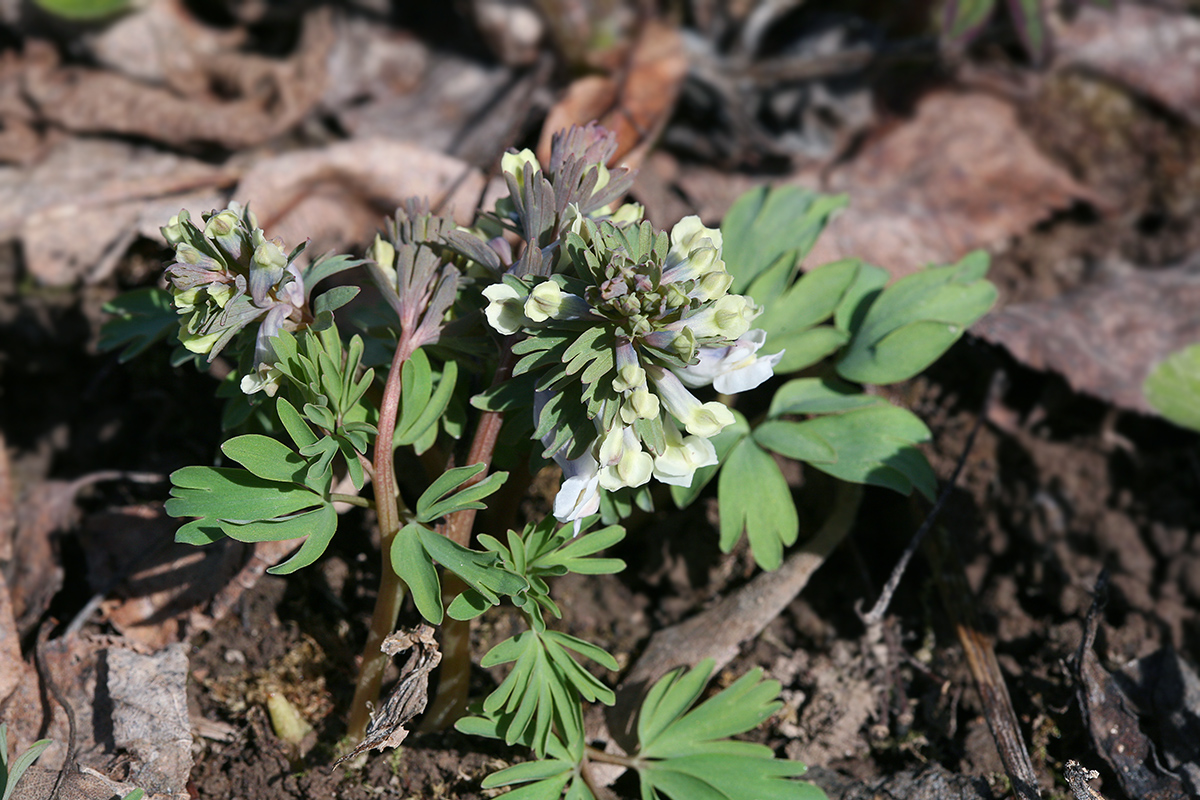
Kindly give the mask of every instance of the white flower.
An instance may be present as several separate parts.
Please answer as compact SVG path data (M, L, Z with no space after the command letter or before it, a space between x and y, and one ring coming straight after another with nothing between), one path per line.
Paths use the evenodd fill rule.
M701 347L697 352L698 363L676 370L675 374L685 386L695 388L711 384L721 394L732 394L756 388L772 376L774 368L782 358L784 351L762 357L755 355L765 342L766 332L760 328L748 332L730 346L718 348Z
M485 310L485 315L489 324L496 330L504 335L510 335L515 333L523 327L528 321L524 314L520 296L516 290L504 283L497 283L483 289L483 295L490 301Z
M600 504L599 485L600 477L596 460L589 452L579 458L571 460L555 455L555 461L562 468L563 478L559 491L555 498L553 512L556 519L563 523L574 522L574 535L578 535L583 519L598 512Z
M654 460L653 476L660 482L673 485L690 486L693 480L695 471L699 468L716 465L718 461L714 445L709 439L693 435L684 437L675 425L669 422L663 426L667 445L665 451Z
M614 428L606 434L600 448L599 455L600 471L599 484L608 491L615 491L627 487L638 487L649 481L653 470L653 459L651 455L643 451L640 442L631 427Z
M718 337L726 339L738 339L750 329L751 322L761 313L761 309L745 296L726 294L711 305L677 323L691 330L696 337Z
M690 393L674 373L657 366L651 366L647 371L667 411L680 422L689 433L704 438L708 438L717 434L735 421L731 409L719 402L702 403Z

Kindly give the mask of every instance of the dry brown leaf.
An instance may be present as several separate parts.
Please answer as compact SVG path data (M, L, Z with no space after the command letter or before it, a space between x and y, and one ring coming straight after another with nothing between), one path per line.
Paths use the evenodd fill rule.
M151 799L185 800L192 741L186 701L187 660L184 645L173 645L155 655L139 653L134 644L118 637L73 635L47 642L43 648L43 665L70 706L75 718L74 767L99 771L111 778L140 783ZM18 751L26 749L36 738L49 738L52 742L38 761L38 767L53 774L62 767L69 751L70 728L66 714L57 701L42 702L44 697L53 697L36 669L29 668L5 709L5 720L15 737ZM121 774L110 774L114 762ZM122 750L126 755L113 759Z
M1200 259L1188 265L1157 271L1127 271L1053 299L1009 306L991 314L972 327L973 333L1007 348L1018 361L1035 369L1059 371L1076 391L1090 394L1124 408L1145 413L1155 413L1145 401L1141 387L1151 368L1169 354L1200 339Z
M190 12L183 0L150 0L136 5L131 11L84 37L79 43L99 66L147 84L164 85L187 97L207 97L211 90L209 63L220 58L240 58L238 51L248 39L248 30L241 26L218 28L204 24Z
M867 145L853 160L829 174L824 191L849 193L851 205L826 228L807 260L812 265L854 256L887 269L897 278L915 272L927 264L952 262L970 250L998 242L1022 232L1077 199L1096 200L1090 191L1040 152L1021 128L1014 108L1001 100L980 94L935 93L921 100L914 117Z
M688 69L688 60L682 37L676 28L657 20L645 23L620 72L610 76L586 76L575 81L549 113L543 127L537 150L539 161L549 163L551 138L558 131L595 120L617 134L618 148L610 162L636 168L642 162L668 120Z
M1058 23L1055 33L1055 67L1081 67L1113 79L1148 97L1188 119L1194 124L1200 124L1200 20L1188 12L1153 5L1129 3L1118 4L1112 9L1103 9L1084 3L1072 20Z
M205 61L207 86L219 86L231 90L234 99L226 100L211 93L206 97L181 95L170 89L147 84L113 72L83 67L43 64L25 71L21 87L41 121L73 132L133 135L178 146L199 142L216 143L233 150L263 143L288 130L310 113L324 93L326 60L333 41L330 11L322 8L308 15L293 58L281 61L250 54L228 52Z
M195 160L117 141L68 139L57 145L43 161L29 168L0 167L0 241L15 239L21 241L26 269L38 280L48 285L68 285L82 278L95 282L108 275L137 234L159 237L157 229L184 206L194 213L225 205L219 187L231 185L240 173L236 168L214 166Z
M20 640L4 570L0 570L0 708L16 689L26 668L21 654ZM0 746L4 746L4 742L0 742Z
M111 648L106 651L107 694L111 702L111 728L114 746L131 754L123 779L144 789L149 797L175 797L185 800L189 797L186 787L192 764L192 733L188 714L186 690L188 663L184 644L174 644L152 655L142 655L128 649Z
M250 206L269 235L281 237L288 247L310 238L312 254L360 246L369 241L382 226L384 215L390 215L403 200L411 196L428 198L432 206L452 215L461 224L469 224L485 183L481 172L452 157L403 142L386 139L355 139L320 149L296 151L255 163L247 172L234 193L235 199Z
M180 640L197 629L210 625L203 609L241 567L246 557L245 545L226 539L201 548L172 541L179 522L166 516L160 504L146 504L91 515L83 524L79 537L88 565L88 581L94 591L115 595L102 605L108 622L129 639L154 650Z

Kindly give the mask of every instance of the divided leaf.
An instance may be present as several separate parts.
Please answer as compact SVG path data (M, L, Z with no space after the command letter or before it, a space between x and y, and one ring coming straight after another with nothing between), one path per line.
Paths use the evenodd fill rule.
M794 273L795 265L811 248L832 214L847 204L845 195L827 196L790 186L773 189L763 187L747 192L735 202L722 223L723 257L733 278L729 292L742 295L760 275L782 261L785 286ZM757 303L766 305L773 297L752 295Z
M643 798L669 797L673 800L738 800L745 798L772 800L824 800L824 793L815 786L790 780L807 771L802 763L776 760L767 746L728 739L755 728L783 706L777 699L781 685L774 680L763 681L761 668L745 674L731 686L700 705L693 707L706 685L714 663L709 658L691 670L677 669L657 681L647 694L638 719L638 772Z
M795 542L799 531L799 522L790 489L772 456L756 444L753 437L744 437L732 450L723 464L718 483L720 527L720 546L723 552L730 552L743 533L747 534L755 561L765 570L775 570L782 564L783 548Z
M498 490L507 478L508 472L496 472L479 482L470 484L472 480L487 468L484 463L449 469L435 480L416 502L416 520L427 523L454 512L469 509L481 509L486 507L482 500Z
M862 383L887 384L908 379L929 366L960 338L964 331L991 308L997 297L996 288L984 278L988 265L988 256L977 250L951 266L930 268L905 278L885 289L871 303L860 321L850 320L852 338L837 365L838 372L847 379Z
M268 569L271 574L287 574L313 562L324 552L336 531L337 516L329 497L332 474L328 468L319 468L320 457L305 457L277 441L261 435L250 434L229 439L221 448L226 455L247 468L186 467L171 473L171 497L165 504L166 513L175 517L196 517L176 531L176 541L198 545L207 544L225 536L244 542L277 541L308 537L300 548L288 561ZM283 418L290 418L296 411L289 405L281 405ZM303 436L301 428L296 428L297 435Z
M923 422L910 411L883 403L838 414L831 414L797 422L770 420L754 431L754 442L787 457L807 462L818 469L843 480L886 487L907 495L915 488L931 500L936 496L936 477L925 456L915 447L916 443L929 441L931 434Z
M120 363L125 363L141 353L157 341L165 339L178 327L179 318L169 293L161 289L150 287L136 290L126 293L105 304L102 310L114 316L102 325L98 346L103 352L127 345L118 358Z

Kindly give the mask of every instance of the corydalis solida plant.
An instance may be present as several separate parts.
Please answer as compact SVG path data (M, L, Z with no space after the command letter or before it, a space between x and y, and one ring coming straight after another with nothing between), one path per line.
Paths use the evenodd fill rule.
M547 579L568 572L591 574L620 571L621 561L596 556L625 535L615 523L636 503L650 508L654 483L667 484L681 506L693 500L723 462L737 466L720 474L721 546L728 551L745 532L760 563L770 568L799 531L792 499L769 449L849 480L926 491L932 475L913 445L929 434L914 416L833 377L797 379L780 387L765 418L752 424L707 389L728 395L757 388L784 363L792 371L835 357L842 376L863 381L878 373L875 357L915 322L916 299L933 297L945 335L923 349L907 337L902 370L890 362L885 378L899 380L935 358L988 303L977 263L956 264L884 290L876 269L853 262L825 266L797 279L797 261L840 201L786 191L735 205L736 226L718 231L688 217L666 234L641 221L641 208L619 203L633 179L627 170L606 167L615 142L591 126L558 135L545 167L529 151L508 154L501 165L510 194L467 229L408 202L371 249L368 269L390 321L344 340L332 316L358 292L353 285L315 292L319 280L360 263L340 256L300 267L300 253L267 241L247 211L234 208L204 216L201 228L183 214L167 228L178 257L167 272L169 292L144 291L119 304L105 343L135 352L175 330L178 361L210 362L219 353L237 361L229 422L262 427L227 439L221 453L241 467L190 467L174 472L169 514L189 518L178 538L198 545L226 536L246 542L305 538L295 556L271 570L288 573L317 559L337 529L336 501L375 507L384 566L350 721L351 738L361 738L385 663L378 646L393 629L406 591L423 618L442 627L442 686L465 687L464 623L507 599L519 609L529 627L484 655L482 665L513 664L508 676L459 728L530 746L540 766L496 773L489 786L528 782L525 797L593 797L584 764L613 758L588 749L582 727L583 702L613 703L613 692L578 663L583 658L616 670L611 654L548 626L560 613ZM712 669L701 667L663 677L642 706L636 745L620 763L637 771L646 796L688 797L678 787L698 781L735 797L793 796L816 790L789 781L803 766L776 761L768 750L726 741L770 715L779 686L754 674L693 710ZM501 535L473 534L475 514L508 478L489 468L495 456L510 464L550 458L564 469L552 516ZM398 485L394 459L403 449L435 467ZM776 213L795 217L795 224L773 224ZM374 500L356 496L371 480ZM598 510L610 525L594 530Z

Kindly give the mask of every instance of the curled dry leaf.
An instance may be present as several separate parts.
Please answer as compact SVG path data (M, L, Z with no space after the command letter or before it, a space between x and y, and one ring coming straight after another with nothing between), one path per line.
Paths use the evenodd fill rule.
M854 255L889 270L895 277L903 277L931 263L950 263L972 250L1023 232L1076 199L1096 200L1088 190L1040 152L1019 125L1015 109L1003 101L980 94L935 93L922 99L913 117L867 145L851 162L834 170L820 189L850 194L851 205L827 227L806 261L813 266Z
M1032 368L1059 372L1076 391L1086 393L1130 410L1155 414L1144 398L1141 385L1153 367L1171 353L1200 340L1200 257L1180 267L1153 271L1125 271L1050 300L1008 306L984 318L971 329L984 339L1004 346L1020 362Z
M688 60L682 37L677 29L661 21L651 20L643 26L625 61L614 74L585 76L575 81L548 115L542 130L537 152L539 160L544 164L549 163L551 137L557 132L574 124L583 125L594 120L617 135L618 147L610 163L638 167L668 120L688 69Z
M410 733L405 726L415 717L424 711L427 703L429 674L441 661L442 656L434 636L434 628L423 622L414 629L397 631L387 636L380 646L381 651L392 656L407 650L412 651L403 669L399 680L378 711L372 717L363 741L352 750L334 762L335 766L370 749L397 748Z
M1056 50L1055 66L1059 68L1080 67L1115 80L1167 107L1195 124L1200 124L1200 70L1196 67L1200 52L1200 20L1184 10L1149 4L1121 3L1109 10L1085 2L1071 21L1059 21L1055 34Z

